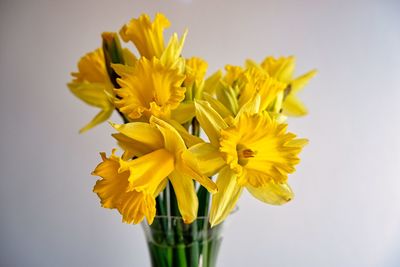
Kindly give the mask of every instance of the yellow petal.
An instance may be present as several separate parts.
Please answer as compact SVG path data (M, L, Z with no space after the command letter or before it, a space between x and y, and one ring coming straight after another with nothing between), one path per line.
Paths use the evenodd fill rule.
M187 150L182 153L181 158L178 162L176 166L176 170L190 177L198 182L207 189L210 193L214 193L217 192L217 187L215 183L208 177L206 176L201 172L199 164L196 158L190 151Z
M106 109L101 111L89 122L89 123L82 128L80 129L79 133L82 133L105 121L109 118L114 110L115 109Z
M130 171L130 175L128 179L129 183L129 191L144 191L149 194L153 195L159 186L167 177L174 169L174 157L171 153L164 149L159 149L157 150L145 155L130 161L125 161L121 159L120 164L119 172L124 172L128 170Z
M313 70L297 78L290 83L292 92L295 93L302 89L309 81L312 78L317 74L317 70Z
M181 62L183 66L177 66L178 60L181 56L182 51L185 39L186 39L187 34L187 30L186 30L181 38L180 42L176 33L174 33L172 37L171 37L167 46L163 52L160 59L163 64L168 67L178 67L178 68L182 67L181 71L183 71L184 61L183 57Z
M171 182L175 192L177 199L179 209L183 219L186 224L193 222L197 216L198 205L198 201L194 185L191 178L184 175L177 171L175 171L170 174L169 178Z
M149 153L153 151L158 148L151 147L126 136L126 135L120 133L116 133L111 135L117 140L118 144L124 151L124 156L122 157L124 160L128 160L133 158L135 156L137 157L142 156Z
M179 122L172 120L167 120L168 123L175 128L184 141L187 147L190 147L197 144L205 142L201 138L190 134Z
M91 83L83 82L81 83L73 82L68 84L70 91L77 97L83 101L87 104L95 107L104 108L113 107L113 104L109 100L106 94L108 89L105 84L97 83Z
M283 103L283 113L288 116L303 116L307 114L308 112L307 108L304 105L298 98L297 96L290 94L289 94Z
M171 118L181 124L183 124L191 120L195 115L195 108L194 103L190 101L191 102L184 102L180 103L178 107L175 109L171 111Z
M162 134L154 127L147 123L141 122L133 122L125 124L117 125L119 124L110 123L112 127L120 133L132 139L138 143L142 144L142 146L148 147L150 151L162 148L164 146Z
M208 143L200 143L191 147L190 147L189 151L194 154L196 158L198 163L199 169L204 175L209 176L213 175L220 170L225 163L219 150L214 146Z
M250 185L246 186L247 190L256 198L263 202L274 205L281 205L286 203L292 199L294 195L290 187L287 183L276 183L272 180L260 187L254 187Z
M206 79L204 85L203 90L211 95L212 95L215 93L216 89L218 86L222 77L222 72L219 70L217 71Z
M174 156L178 156L178 154L185 150L186 150L186 146L183 140L179 134L176 130L174 130L176 129L166 122L153 116L153 117L150 118L150 123L156 126L163 136L164 144L165 149L176 155Z
M209 138L211 143L215 146L219 146L220 131L228 127L227 123L224 120L207 102L199 100L195 100L196 113L196 117L200 124L203 129Z
M204 100L208 102L213 109L224 119L230 116L234 116L233 112L226 108L221 102L214 98L209 94L205 92L203 95Z
M212 226L218 225L220 223L227 217L234 208L241 194L243 188L237 184L237 177L228 167L224 167L220 172L216 182L218 188L218 192L212 196L212 201L210 215L210 222Z
M125 64L129 66L134 66L136 63L138 59L136 57L129 49L125 48L123 48L123 53Z
M125 193L128 186L129 171L119 173L118 170L120 166L118 157L114 155L114 150L112 155L108 159L104 153L100 153L102 158L102 162L98 165L92 173L92 175L100 176L102 179L98 180L94 186L93 190L100 198L102 207L111 209L117 207L119 202L120 197Z
M121 196L120 201L117 208L120 213L123 217L123 222L130 224L132 223L137 224L139 223L146 217L149 224L152 224L156 213L156 204L154 196L145 192L130 191L126 193Z

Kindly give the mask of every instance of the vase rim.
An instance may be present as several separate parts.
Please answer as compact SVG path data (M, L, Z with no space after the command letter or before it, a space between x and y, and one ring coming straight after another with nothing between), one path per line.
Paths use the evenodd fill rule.
M173 219L182 220L182 216L164 215L156 215L154 218L160 219L165 218ZM209 218L208 214L207 216L199 216L194 220L208 220ZM232 215L236 213L239 209L239 207L238 206L234 206L236 207L228 214L231 215Z

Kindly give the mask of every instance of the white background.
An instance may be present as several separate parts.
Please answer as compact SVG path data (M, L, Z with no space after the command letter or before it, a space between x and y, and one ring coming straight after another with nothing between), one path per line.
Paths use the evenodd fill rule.
M297 197L291 203L280 207L267 206L244 194L240 201L240 211L229 219L219 260L220 267L260 266L349 267L366 266L400 267L400 118L400 1L231 1L227 0L143 1L78 0L70 1L1 1L0 6L0 212L0 266L50 266L150 266L141 227L123 224L116 212L100 208L98 197L91 191L96 178L89 175L100 159L98 151L109 152L114 145L110 127L105 124L83 135L78 135L77 130L90 120L97 111L85 105L71 95L66 86L80 56L100 45L100 32L117 30L131 18L145 12L153 15L158 11L164 12L172 22L172 31L182 32L188 26L189 33L184 51L186 57L198 55L210 62L210 73L227 63L242 64L246 58L261 60L267 55L296 55L298 59L297 75L316 67L320 71L301 95L311 114L304 118L290 120L290 130L311 141L302 154L302 161L296 173L289 178Z

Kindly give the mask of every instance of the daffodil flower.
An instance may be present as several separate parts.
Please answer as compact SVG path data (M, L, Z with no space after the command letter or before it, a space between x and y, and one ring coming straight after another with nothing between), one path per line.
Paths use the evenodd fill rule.
M104 208L115 208L122 214L124 223L140 223L145 216L151 225L156 213L155 198L166 186L169 179L177 196L178 207L185 223L191 223L197 217L198 201L193 181L193 179L197 181L211 192L216 192L217 188L214 182L199 171L197 160L191 152L187 150L185 143L176 130L166 122L155 117L151 117L150 124L142 122L136 122L120 125L112 124L119 133L114 136L125 150L126 153L121 159L113 154L108 158L102 153L103 161L96 168L92 174L102 177L95 185L94 190L100 198ZM128 161L127 154L136 157Z
M271 204L278 205L285 203L291 199L293 194L287 182L287 176L295 170L294 166L299 162L298 154L308 141L304 139L295 139L295 135L287 132L287 125L279 123L276 119L267 112L260 112L261 97L257 95L250 102L245 104L234 119L223 119L206 101L196 101L196 116L209 139L211 143L203 143L195 145L189 149L200 158L209 158L208 166L201 164L200 169L208 174L219 172L216 182L219 192L213 195L210 216L210 224L216 225L222 222L235 206L244 187L254 196L261 201Z
M287 84L288 86L285 91L285 95L282 95L282 109L284 114L292 116L302 116L308 113L307 109L297 96L297 93L308 83L311 78L315 76L317 72L316 70L312 70L294 79L295 59L292 55L288 57L279 57L281 58L268 57L261 63L261 67L271 76L275 78L279 81Z
M99 124L107 120L111 115L114 109L114 105L112 100L113 92L113 86L108 76L105 64L103 49L98 49L83 56L78 63L78 72L71 74L74 78L68 85L69 88L74 95L89 105L102 109L91 121L80 130L81 133L86 131Z
M179 69L166 67L159 59L155 57L150 60L143 56L134 67L121 69L117 68L113 69L121 76L117 81L121 88L113 90L119 99L115 99L115 104L123 114L131 120L148 120L152 115L163 118L170 118L171 110L176 109L185 96L185 88L181 86L186 76L179 73Z

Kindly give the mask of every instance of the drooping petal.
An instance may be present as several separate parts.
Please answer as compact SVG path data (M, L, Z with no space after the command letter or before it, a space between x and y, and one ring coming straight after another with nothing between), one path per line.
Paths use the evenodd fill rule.
M199 169L204 175L209 176L213 175L221 169L225 162L220 151L214 146L208 143L200 143L189 148L189 151L194 154L197 160Z
M243 188L237 184L237 177L234 172L231 171L229 167L224 167L219 173L216 183L219 191L212 196L212 201L210 215L210 224L213 226L217 225L223 221L235 207L238 200L241 194Z
M199 100L195 100L196 114L197 119L209 138L211 143L215 146L218 146L219 144L220 131L228 127L228 126L224 120L207 102Z
M197 216L198 205L198 201L196 193L193 182L191 178L177 171L175 171L170 174L169 178L171 182L175 192L177 199L179 210L185 223L188 224L193 222Z
M247 190L256 198L265 203L273 205L280 205L284 204L293 199L294 195L290 187L287 183L278 183L271 180L271 181L259 187L254 187L250 185L246 186Z
M114 110L115 109L111 108L109 109L105 109L100 111L89 123L79 130L79 133L83 133L99 124L100 124L108 119L111 115Z

